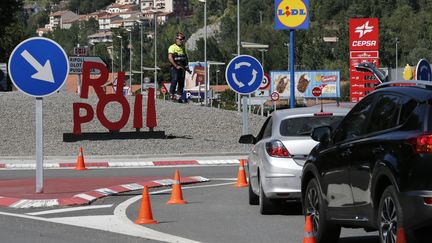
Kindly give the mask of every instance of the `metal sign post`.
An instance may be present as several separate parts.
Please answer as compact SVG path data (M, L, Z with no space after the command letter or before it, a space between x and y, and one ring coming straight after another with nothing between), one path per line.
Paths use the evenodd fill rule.
M9 74L12 82L20 91L28 95L36 98L36 124L36 193L43 193L43 101L42 97L47 96L60 90L67 78L69 70L69 63L68 58L65 52L59 44L50 39L39 37L34 37L23 41L15 47L9 59Z
M43 166L43 98L39 97L41 98L36 98L36 115L35 119L36 123L36 192L38 193L42 193L43 191L43 177L44 179L43 173L44 175Z
M225 76L227 82L231 89L240 94L245 95L242 99L243 115L243 120L242 135L249 134L248 119L248 107L247 96L258 89L261 84L264 77L264 73L263 68L261 64L258 60L251 56L247 55L239 55L232 59L229 63L226 69Z

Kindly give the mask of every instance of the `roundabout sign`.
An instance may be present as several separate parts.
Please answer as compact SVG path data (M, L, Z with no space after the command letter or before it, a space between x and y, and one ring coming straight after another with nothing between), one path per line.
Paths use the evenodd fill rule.
M239 55L231 60L226 69L225 76L227 82L231 89L240 94L249 94L256 91L260 86L263 80L264 76L264 72L261 64L258 60L251 56L247 55Z

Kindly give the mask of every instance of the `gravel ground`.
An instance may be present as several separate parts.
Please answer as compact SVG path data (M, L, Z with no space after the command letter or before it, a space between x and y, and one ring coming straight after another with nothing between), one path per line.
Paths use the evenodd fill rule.
M90 104L95 110L98 99L94 94L90 94L89 99L82 99L76 94L59 93L43 98L44 150L44 156L76 156L79 146L83 147L86 155L163 155L190 154L245 153L244 146L238 143L238 139L241 133L242 123L242 114L238 112L200 106L192 104L181 104L160 100L156 101L157 123L156 131L163 131L173 139L142 139L110 140L67 142L63 142L63 133L72 133L73 125L73 119L72 104L76 102L82 102ZM19 92L0 93L0 156L35 156L35 98ZM95 118L90 122L82 125L82 133L97 132L108 132L97 119L95 111ZM113 102L107 105L105 112L110 121L117 121L120 117L121 105ZM249 125L251 133L256 135L264 121L265 117L254 115L249 115ZM132 126L134 97L127 97L132 111L128 123L120 132L131 132L136 130ZM144 127L141 131L149 131L145 126L146 112L146 96L143 100L143 119Z

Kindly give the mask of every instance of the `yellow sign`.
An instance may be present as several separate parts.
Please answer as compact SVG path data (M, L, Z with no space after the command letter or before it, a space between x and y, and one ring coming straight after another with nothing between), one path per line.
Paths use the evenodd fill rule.
M413 74L412 69L409 64L407 64L404 69L403 74L403 78L406 80L411 80L413 78Z
M276 10L276 15L281 24L289 28L295 28L303 24L307 19L308 11L306 6L304 2L300 0L282 0L279 4Z

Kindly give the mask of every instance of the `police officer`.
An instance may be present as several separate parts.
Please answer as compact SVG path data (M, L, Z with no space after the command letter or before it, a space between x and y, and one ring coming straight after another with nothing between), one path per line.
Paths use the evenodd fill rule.
M171 65L170 67L171 83L170 90L171 100L178 100L179 103L183 103L182 96L184 88L185 82L185 71L189 71L188 64L188 59L185 46L184 45L185 37L183 33L179 32L176 35L175 43L170 46L168 50L168 58ZM175 93L177 87L177 97Z

